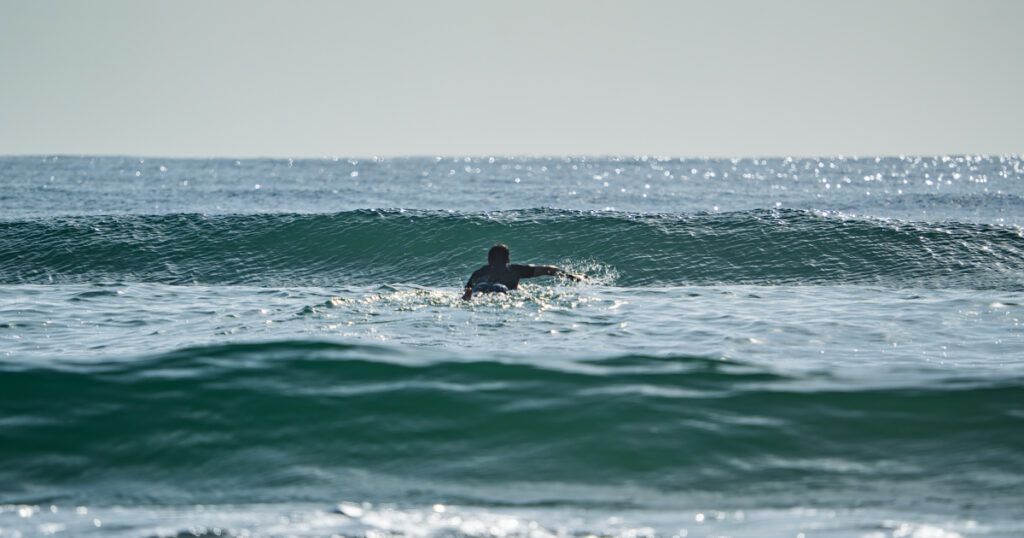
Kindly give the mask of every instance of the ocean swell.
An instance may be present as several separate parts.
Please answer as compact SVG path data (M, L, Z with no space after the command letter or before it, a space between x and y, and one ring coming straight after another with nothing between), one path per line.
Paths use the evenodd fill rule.
M1018 229L984 224L924 223L858 218L796 210L759 210L720 214L658 215L539 209L485 213L462 213L439 211L363 210L324 215L272 214L215 216L197 215L70 217L0 222L0 284L127 281L175 284L234 284L281 286L404 283L431 286L456 286L484 261L486 249L497 241L511 245L515 262L600 266L615 271L617 285L631 287L719 284L799 284L822 285L863 284L884 286L1021 290L1024 279L1024 239Z
M627 355L578 361L499 361L477 357L423 357L407 349L310 341L286 341L197 347L133 360L0 366L0 460L18 463L0 469L0 496L11 501L39 491L134 480L149 484L133 490L160 497L160 485L214 489L236 501L295 493L289 486L301 485L309 496L339 494L367 473L402 476L406 479L468 484L529 482L603 485L629 482L664 491L770 491L774 488L839 488L881 480L938 479L953 489L974 480L991 481L1016 464L1024 445L1024 380L948 381L927 386L852 387L819 383L812 377L786 376L741 363L696 357Z

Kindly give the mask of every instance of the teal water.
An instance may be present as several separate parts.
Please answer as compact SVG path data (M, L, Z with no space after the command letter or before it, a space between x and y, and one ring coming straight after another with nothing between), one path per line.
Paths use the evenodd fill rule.
M0 157L0 535L193 536L1017 536L1024 532L1024 258L1024 167L1017 156L853 159L453 158L278 160L197 160L67 157ZM526 281L517 294L460 301L461 286L495 241L510 244L514 263L551 263L592 277L583 285L549 278Z
M486 252L496 238L504 238L516 248L516 258L551 260L571 265L592 264L600 273L615 271L614 283L627 287L674 286L693 284L878 284L883 286L1022 290L1024 235L1018 228L984 224L902 222L790 209L757 210L714 214L674 215L539 209L480 213L392 209L308 215L301 214L112 216L74 217L0 222L4 239L0 247L0 283L64 283L136 281L178 284L327 285L337 283L370 285L383 282L412 283L429 286L457 286L465 277L456 269L480 265L480 251ZM25 249L36 244L49 245L48 249Z

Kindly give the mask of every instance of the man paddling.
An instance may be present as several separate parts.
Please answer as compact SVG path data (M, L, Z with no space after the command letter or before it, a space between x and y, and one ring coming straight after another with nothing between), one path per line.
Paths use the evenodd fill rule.
M510 248L503 244L495 244L488 253L488 264L473 273L466 285L462 299L467 301L471 299L474 293L506 293L517 288L520 279L549 275L554 276L563 276L575 282L588 277L571 274L553 266L539 265L526 265L510 264Z

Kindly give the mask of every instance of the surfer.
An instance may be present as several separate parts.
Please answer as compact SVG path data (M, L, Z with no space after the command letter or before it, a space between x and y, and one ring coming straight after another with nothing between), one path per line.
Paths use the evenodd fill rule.
M528 265L510 264L510 248L503 244L495 244L488 253L488 264L473 273L466 285L462 299L467 301L471 299L474 293L506 293L517 288L520 279L549 275L554 276L563 276L575 282L588 277L569 273L555 266L541 265Z

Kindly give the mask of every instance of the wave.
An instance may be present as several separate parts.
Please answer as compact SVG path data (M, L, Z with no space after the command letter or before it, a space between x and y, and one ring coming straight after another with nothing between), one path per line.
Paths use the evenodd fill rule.
M952 287L1021 290L1024 279L1024 237L1018 228L981 224L911 222L862 218L800 210L756 210L722 214L660 215L538 209L484 213L464 213L443 211L363 210L326 214L106 216L70 217L0 222L0 284L135 281L174 284L245 284L271 286L405 283L429 286L457 286L485 260L487 248L498 241L511 245L514 262L562 264L605 268L617 275L616 285L631 287L718 284L800 284L823 285L862 284L901 287Z
M1017 464L1024 449L1024 379L961 380L906 387L853 388L770 372L760 367L699 357L628 355L580 361L497 361L492 359L427 357L408 349L309 341L293 341L196 347L134 360L36 365L0 364L0 460L14 463L0 468L0 500L17 498L46 485L59 489L73 482L136 480L148 484L139 490L157 497L160 484L219 491L301 488L309 495L321 484L334 497L368 473L438 481L495 484L521 482L609 485L631 483L666 491L750 491L772 487L839 488L844 482L877 484L917 477L948 478L950 488L961 482L995 480Z

